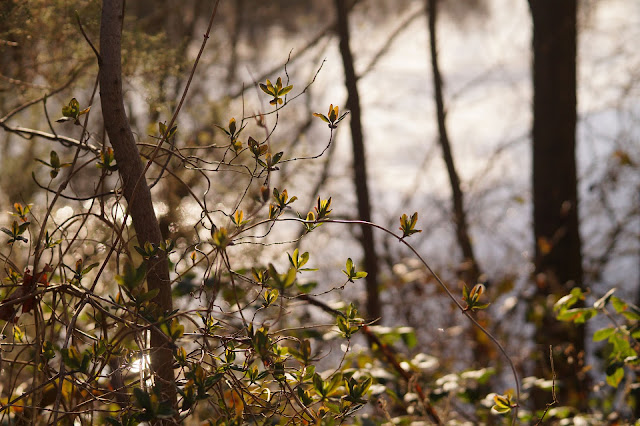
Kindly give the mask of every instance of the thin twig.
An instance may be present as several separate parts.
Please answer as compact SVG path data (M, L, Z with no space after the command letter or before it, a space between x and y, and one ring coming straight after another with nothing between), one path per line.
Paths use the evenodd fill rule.
M217 0L213 10L211 14L207 30L203 36L203 41L201 44L200 49L193 64L191 72L188 78L180 100L166 128L165 134L163 134L155 149L151 154L143 173L143 177L149 168L158 154L160 146L166 141L168 140L169 134L174 124L183 105L190 87L192 80L197 68L200 59L210 36L210 32L215 18L220 0ZM160 180L168 163L168 161L164 166L153 184Z
M549 357L550 365L552 373L552 401L546 404L545 410L540 418L536 424L537 426L542 424L544 418L552 406L558 403L555 386L556 374L554 366L553 351L553 346L549 344Z
M437 412L430 402L427 395L424 392L422 388L417 382L413 380L413 375L401 367L400 363L391 348L380 340L376 333L371 330L366 324L361 327L362 332L366 335L373 350L373 344L377 345L387 362L392 366L395 371L409 383L414 382L414 387L426 412L432 421L439 425L443 424ZM345 317L344 313L338 310L332 308L323 302L304 293L297 298L303 300L312 305L320 308L326 312L335 316Z
M369 226L380 230L396 238L401 243L405 245L420 261L434 278L438 284L445 292L463 314L480 330L494 343L505 358L510 366L515 383L516 393L513 421L516 422L520 398L520 384L518 375L513 361L499 341L475 319L467 308L462 305L460 301L456 298L448 287L411 244L408 243L404 238L397 235L388 229L380 225L371 222L360 220L334 219L324 219L317 221L309 221L299 218L284 218L279 221L293 221L312 224L325 223L356 224Z
M84 30L84 29L80 20L80 16L76 10L76 19L80 30L85 40L89 45L93 51L97 59L99 65L103 62L99 53L90 39Z

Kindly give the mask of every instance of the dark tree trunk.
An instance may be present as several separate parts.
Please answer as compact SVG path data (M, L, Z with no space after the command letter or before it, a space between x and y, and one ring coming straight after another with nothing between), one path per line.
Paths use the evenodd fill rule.
M361 122L361 114L359 96L357 86L357 79L354 68L353 59L349 44L350 38L348 20L348 12L345 0L335 0L337 19L337 30L340 42L339 44L345 73L345 81L348 94L347 107L351 111L350 120L354 162L354 179L356 190L359 220L371 221L371 209L367 182L366 159ZM378 264L372 228L363 224L361 228L361 240L364 251L364 257L365 269L368 274L366 278L367 296L366 312L369 319L380 318L382 314L379 295L378 282Z
M468 285L474 286L480 274L469 235L467 219L464 204L464 195L461 189L460 180L456 169L446 126L446 115L443 97L443 85L438 63L436 31L437 9L437 0L426 0L426 6L430 39L430 51L434 90L434 97L436 105L436 114L440 143L450 182L452 193L453 215L456 232L456 238L464 259L461 276Z
M555 371L562 384L557 391L560 405L586 407L589 378L582 369L581 361L584 355L585 328L555 321L552 309L553 302L575 286L582 286L582 261L579 229L575 149L576 123L576 80L577 0L529 0L533 23L533 203L536 279L537 287L535 304L544 308L542 314L530 316L536 325L537 362L536 375L551 379L551 372L548 365L548 346L553 345L556 354Z
M438 128L439 141L450 182L452 194L453 219L455 227L456 239L463 258L459 271L459 276L469 289L477 283L481 274L479 266L475 256L468 229L468 223L464 203L464 196L452 152L446 124L446 111L443 93L443 81L440 71L437 50L437 0L425 0L425 10L427 14L428 28L430 39L429 45L433 78L434 98L436 109L436 117ZM487 366L497 357L495 347L480 330L472 326L469 332L475 344L473 350L475 360L478 366ZM488 315L481 311L476 313L476 319L487 326Z
M101 104L105 128L114 151L122 182L124 193L139 245L143 246L145 242L160 243L162 237L153 208L151 194L144 175L144 168L125 112L122 89L121 48L121 38L124 9L123 0L105 0L103 3L100 36L100 88ZM176 402L176 392L171 345L166 336L152 328L151 335L151 365L163 400L168 400L175 408ZM159 293L153 300L163 312L172 311L172 301L168 267L166 256L160 255L157 259L147 262L147 284L149 290L158 289Z
M245 0L235 0L234 10L233 27L231 31L230 50L230 58L227 72L226 81L228 85L234 82L236 78L236 72L238 61L238 46L242 29L243 19L243 15L245 7Z

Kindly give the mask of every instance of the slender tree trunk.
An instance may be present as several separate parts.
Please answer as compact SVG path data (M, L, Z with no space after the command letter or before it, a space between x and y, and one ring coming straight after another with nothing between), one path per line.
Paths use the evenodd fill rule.
M114 151L122 181L124 194L136 233L139 245L143 246L145 242L159 243L162 237L156 216L153 209L151 194L144 175L144 168L125 112L122 89L121 46L122 23L124 16L124 0L104 0L102 10L100 39L100 86L101 104L105 128ZM151 366L163 400L168 400L175 408L176 404L176 392L171 345L166 336L159 331L151 330ZM162 254L157 259L149 261L147 265L147 285L149 290L159 289L159 293L153 300L163 312L172 311L172 302L167 258Z
M462 269L462 278L469 285L475 285L480 273L469 235L466 213L464 207L464 195L461 188L460 181L455 165L446 125L446 117L442 89L443 83L438 64L436 30L437 10L437 0L426 0L426 6L430 39L430 46L431 66L433 75L434 95L439 136L439 140L448 174L452 191L453 214L456 232L456 238L464 259Z
M351 111L350 120L354 162L354 179L356 191L359 219L366 221L371 221L371 210L367 180L366 159L361 122L361 114L359 96L357 86L357 79L354 68L353 59L349 44L350 38L348 20L348 12L345 0L335 0L337 19L337 30L340 41L339 45L345 73L345 81L348 94L347 107ZM366 279L367 297L367 314L369 319L380 318L382 314L379 295L378 282L378 263L372 228L364 225L361 228L361 240L364 251L365 270L369 273Z
M436 106L436 117L438 128L439 140L450 182L452 193L453 216L455 227L457 243L462 253L463 259L462 265L459 269L460 277L470 289L479 281L481 272L475 256L468 230L468 225L464 203L464 197L452 152L446 124L446 110L444 102L442 77L440 71L437 50L437 0L426 0L425 9L427 16L430 41L430 52L434 91L434 98ZM475 342L473 352L476 363L480 366L488 366L497 356L495 346L487 339L486 335L473 326L469 331L471 339ZM488 321L488 315L481 311L476 313L476 317L479 322L486 326Z
M557 357L555 363L556 374L561 383L558 394L560 404L585 408L587 404L588 378L581 365L584 355L585 327L555 321L552 309L553 302L565 294L574 286L582 286L583 272L579 230L575 148L576 106L577 0L529 0L533 23L533 187L536 282L536 307L544 307L542 315L531 314L537 329L535 336L539 356L535 375L548 378L552 376L548 364L548 346L553 344Z
M231 34L231 40L230 57L226 79L227 84L230 84L234 82L236 77L236 72L238 61L238 46L242 29L243 14L245 7L245 0L235 0L234 10L233 27Z

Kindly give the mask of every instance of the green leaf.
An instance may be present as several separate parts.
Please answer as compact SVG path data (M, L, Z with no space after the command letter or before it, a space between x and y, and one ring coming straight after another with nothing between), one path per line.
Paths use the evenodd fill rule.
M55 358L55 349L51 341L45 341L43 344L42 351L43 357L47 360L51 360L51 359Z
M313 376L312 382L315 390L317 394L323 397L325 397L324 381L323 380L321 376L317 373L316 372Z
M174 342L180 338L184 333L184 326L180 324L177 318L174 318L171 322L169 326L168 334Z
M511 411L511 399L510 395L494 395L494 404L491 410L498 414L505 414Z
M122 287L129 291L132 294L137 294L139 290L145 279L146 273L146 267L143 262L138 268L134 268L132 264L128 263L125 263L123 275L117 275L115 278L116 282Z
M597 330L594 334L593 337L593 341L596 342L601 341L607 339L616 332L616 329L612 327L608 327L610 328L605 328Z
M297 390L298 397L305 406L308 406L312 404L313 400L310 394L301 387L298 387Z
M20 224L19 223L17 230L17 234L19 235L25 232L30 224L30 222L24 222Z
M275 302L278 298L279 297L279 293L278 289L273 289L269 290L266 290L263 297L264 297L265 301L265 306L269 306Z
M624 369L621 367L617 367L619 368L615 368L611 374L607 373L606 380L607 384L615 388L617 388L624 376Z
M292 90L293 86L294 85L290 85L286 87L285 87L280 90L279 90L278 94L279 96L283 96L287 94Z
M297 282L296 286L300 292L301 293L306 294L310 292L317 287L318 283L319 282L313 281L305 283L301 283Z
M320 118L325 122L327 123L331 123L329 119L324 114L318 113L313 113L313 116Z
M353 262L351 258L348 258L346 262L346 271L342 271L345 272L346 272L349 277L350 273L353 269Z
M57 152L52 150L50 153L50 163L52 167L56 169L59 168L61 163L58 154L56 153Z
M400 332L400 335L405 345L410 349L414 348L417 344L418 342L416 334L414 329L410 327L410 330ZM407 328L408 327L402 327L403 330Z
M157 409L155 413L155 418L160 419L169 419L173 417L174 417L175 412L173 409L170 404L159 404Z
M79 102L75 99L77 98L72 98L68 105L62 107L62 113L64 117L67 117L75 119L79 116Z
M418 217L418 213L416 211L410 218L404 213L400 218L400 225L401 225L399 229L403 231L403 238L410 236L413 234L423 232L420 230L414 228L417 222Z
M136 401L140 407L149 411L153 411L150 395L146 392L139 388L134 388L133 391Z
M597 310L593 308L574 308L565 310L556 316L559 321L572 322L576 324L581 324L595 316L597 314Z
M141 305L143 303L151 300L157 296L159 292L159 288L157 288L148 291L137 296L135 301L137 305Z
M329 382L326 386L325 390L325 394L326 396L330 396L335 393L338 387L342 382L343 381L343 377L341 373L338 373L334 374Z
M612 305L616 311L619 314L627 310L628 306L628 304L623 300L615 296L612 296L611 299Z
M638 312L634 309L627 311L621 313L622 316L631 321L640 321L640 313Z
M96 267L99 266L99 263L95 263L91 264L86 267L81 271L82 275L84 275L86 274Z
M271 84L270 84L269 80L267 80L268 86L264 84L260 83L259 86L263 92L264 92L269 95L274 96L275 94L272 87L270 89Z
M301 260L298 266L298 268L303 266L308 262L309 258L309 254L308 252L304 252L301 257Z
M356 269L351 258L348 258L346 262L346 269L342 271L346 276L347 274L348 280L349 282L353 282L354 280L363 278L367 276L367 272L356 272Z
M283 288L287 288L291 286L295 281L297 272L295 268L290 268L285 276L283 284Z
M274 165L278 163L281 159L284 153L285 152L279 152L274 155L272 160L271 165Z
M78 350L73 347L68 348L63 348L61 351L63 361L66 366L73 370L81 370L83 360Z
M165 133L167 139L171 138L177 131L177 125L172 126L172 127L168 133L167 132L167 126L166 124L162 122L158 122L159 132L161 136L165 136Z
M583 293L581 289L576 287L571 290L570 294L564 296L557 301L554 305L553 311L557 311L565 308L569 308L579 301L584 299Z

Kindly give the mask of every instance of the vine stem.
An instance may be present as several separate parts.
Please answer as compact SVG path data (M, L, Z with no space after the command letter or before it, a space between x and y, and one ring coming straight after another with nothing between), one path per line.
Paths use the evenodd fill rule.
M413 246L402 237L397 235L392 231L383 226L368 221L360 220L338 219L324 219L316 221L309 221L299 218L284 218L278 220L285 221L294 221L302 223L314 224L325 223L348 224L353 224L369 226L384 232L396 238L398 242L404 244L420 261L434 278L440 287L445 291L448 296L456 305L461 312L481 331L493 342L508 362L515 382L516 394L516 399L512 419L512 425L515 425L518 413L520 397L520 384L517 372L513 361L497 338L490 332L477 322L477 321L471 314L468 309L464 307L434 270L429 265Z

